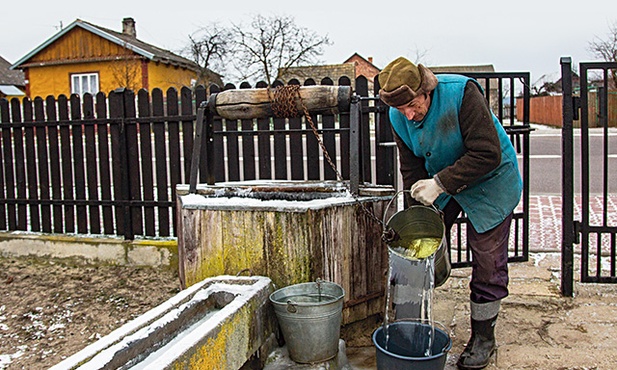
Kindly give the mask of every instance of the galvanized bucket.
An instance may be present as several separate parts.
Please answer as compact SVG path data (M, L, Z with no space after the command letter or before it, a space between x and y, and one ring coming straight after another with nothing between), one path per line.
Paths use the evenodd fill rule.
M274 306L275 312L289 352L290 358L294 361L300 363L313 363L322 362L334 358L338 352L338 346L342 316L343 300L345 293L340 285L325 281L315 281L317 282L304 283L293 285L279 289L270 295L270 300Z
M407 245L413 240L420 238L439 238L441 242L437 250L434 254L435 276L435 287L439 287L450 277L451 267L447 242L445 235L445 226L441 212L434 207L429 207L421 205L415 205L396 213L386 222L384 221L385 228L383 238L392 253L397 253L392 249L400 246ZM392 199L385 210L388 209L399 193L409 191L405 190L397 193Z

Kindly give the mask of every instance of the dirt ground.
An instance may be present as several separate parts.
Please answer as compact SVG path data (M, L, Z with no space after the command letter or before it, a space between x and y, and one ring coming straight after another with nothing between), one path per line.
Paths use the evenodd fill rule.
M510 264L510 295L503 300L496 328L498 351L486 369L599 370L617 370L617 284L581 284L575 275L575 297L564 297L560 295L560 253L533 253L529 262ZM453 270L450 279L441 287L436 289L433 305L433 318L447 327L452 341L452 349L448 352L445 370L454 370L459 356L469 338L469 268ZM347 353L354 370L375 370L375 349L370 345L370 338L364 338L364 347L347 348ZM575 265L580 267L580 261L576 260Z
M118 266L89 266L65 260L22 258L0 258L0 369L47 369L122 325L173 296L181 289L177 275L171 271L151 268Z
M120 266L85 266L67 261L24 258L0 258L0 369L46 369L142 313L158 305L179 291L179 282L175 273L166 270ZM575 298L562 297L559 293L559 253L532 254L530 262L510 264L510 296L504 300L496 331L499 348L498 353L487 369L617 370L617 285L575 283ZM455 363L469 336L468 269L456 269L446 284L435 291L434 318L449 329L453 345L448 354L446 370L456 369ZM375 351L369 336L376 327L366 327L347 343L347 356L354 370L375 369Z

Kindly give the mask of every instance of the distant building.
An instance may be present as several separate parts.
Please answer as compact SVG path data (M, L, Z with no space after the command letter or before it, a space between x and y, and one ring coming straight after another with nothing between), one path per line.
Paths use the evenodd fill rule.
M25 79L22 71L14 70L10 70L11 64L7 60L0 56L0 98L5 98L9 99L15 97L21 97L25 96Z
M354 53L351 57L347 59L344 63L350 63L354 64L355 68L355 77L362 76L366 77L368 81L369 85L369 91L373 91L373 86L374 80L380 72L381 70L373 64L373 58L369 57L366 59L358 54L359 53Z
M166 90L170 87L180 88L202 82L197 80L201 70L200 66L192 61L171 52L138 40L134 18L124 18L122 22L122 32L113 31L79 19L76 20L16 62L11 68L24 71L26 82L26 94L32 98L37 96L81 94L103 92L107 93L117 88L128 88L132 90L159 88ZM222 86L219 75L212 72L208 76Z
M454 74L477 73L494 73L496 68L491 64L487 64L485 65L469 65L447 66L431 66L427 67L435 74L442 74L449 73ZM499 104L499 79L491 78L488 82L489 89L488 93L491 104L491 110L496 111ZM486 79L480 79L479 82L486 94L487 94L487 90Z
M309 80L318 84L322 84L323 79L331 80L335 85L351 83L352 89L355 89L355 79L360 76L367 77L370 92L373 88L373 82L380 70L372 64L372 58L366 59L361 56L357 53L355 53L342 64L291 67L284 71L279 70L279 78L285 83L295 80L304 85L305 81Z

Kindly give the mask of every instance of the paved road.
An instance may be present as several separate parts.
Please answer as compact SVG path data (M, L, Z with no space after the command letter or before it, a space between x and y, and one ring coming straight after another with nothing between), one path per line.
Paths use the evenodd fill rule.
M544 126L532 126L537 129L530 134L530 194L561 194L562 164L562 137L561 130ZM604 152L604 130L595 128L589 131L589 152L590 192L596 194L603 193L603 167L606 159L609 170L608 179L608 193L617 193L617 129L611 127L607 133L608 154L605 160ZM574 164L575 193L581 192L581 137L579 128L574 130Z

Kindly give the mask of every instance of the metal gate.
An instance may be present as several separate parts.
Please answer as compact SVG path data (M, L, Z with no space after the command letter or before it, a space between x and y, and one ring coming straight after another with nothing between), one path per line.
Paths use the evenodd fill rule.
M573 296L574 266L574 244L580 244L581 262L580 281L584 283L617 283L617 250L616 246L617 226L617 197L615 187L617 168L614 154L610 154L617 144L617 134L613 131L617 124L617 95L615 83L610 81L611 71L617 70L617 63L604 62L594 63L580 63L580 89L573 84L572 62L570 57L563 57L561 61L563 97L563 115L562 144L563 148L562 169L563 222L562 227L562 274L561 291L564 296ZM580 127L580 185L580 193L575 191L574 126ZM579 220L574 219L575 206L580 209ZM594 142L592 146L590 139L593 136Z

